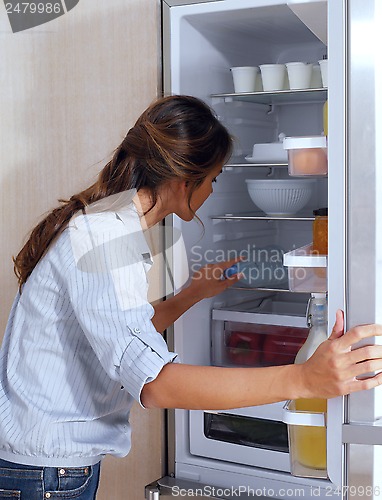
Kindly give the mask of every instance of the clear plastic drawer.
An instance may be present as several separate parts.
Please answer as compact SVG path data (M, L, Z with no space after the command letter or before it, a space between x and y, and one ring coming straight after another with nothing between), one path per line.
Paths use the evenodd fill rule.
M238 315L230 311L214 310L213 315L212 342L212 364L217 366L240 367L259 367L285 365L293 363L298 351L305 341L308 334L305 316L294 316L283 314L242 313Z

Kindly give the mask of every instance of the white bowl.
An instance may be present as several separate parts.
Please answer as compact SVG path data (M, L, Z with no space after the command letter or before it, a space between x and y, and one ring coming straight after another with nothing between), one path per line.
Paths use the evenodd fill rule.
M267 214L272 216L279 215L293 215L302 209L309 201L312 195L315 179L260 179L262 180L247 179L246 181L249 194L252 200L258 207Z

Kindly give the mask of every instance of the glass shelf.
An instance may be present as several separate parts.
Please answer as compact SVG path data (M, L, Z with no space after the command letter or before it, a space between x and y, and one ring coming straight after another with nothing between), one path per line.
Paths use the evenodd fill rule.
M282 168L288 167L288 163L255 163L244 161L239 161L237 162L231 162L224 165L223 170L227 167L252 167L250 168L256 167L260 168L263 167L267 168L284 167Z
M229 93L211 94L211 98L223 98L226 100L231 100L270 105L275 104L280 105L287 104L308 103L325 102L327 99L327 88L322 88L312 89L289 90L252 92L244 93Z
M254 212L256 213L234 214L227 214L212 216L211 217L212 220L238 220L242 221L245 220L270 220L307 221L314 221L314 215L304 214L299 214L283 216L284 215L276 216L270 216L262 212Z
M271 292L275 293L276 292L291 293L291 290L288 288L282 287L284 288L270 287L258 287L240 286L240 284L236 285L234 285L229 288L234 290L249 291L256 291L267 292Z

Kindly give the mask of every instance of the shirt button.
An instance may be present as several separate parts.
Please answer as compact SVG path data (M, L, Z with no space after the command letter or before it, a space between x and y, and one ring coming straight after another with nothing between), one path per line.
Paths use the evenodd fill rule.
M65 469L61 468L59 471L59 475L65 475L66 472Z
M135 328L133 329L135 333L140 333L140 329L139 328Z
M48 493L45 493L45 498L49 499L51 497L51 493L50 492L46 492Z

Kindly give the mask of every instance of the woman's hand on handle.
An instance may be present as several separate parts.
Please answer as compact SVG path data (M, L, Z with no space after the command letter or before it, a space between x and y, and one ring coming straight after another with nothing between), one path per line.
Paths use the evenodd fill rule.
M382 373L378 373L374 376L369 374L382 370L382 345L369 345L362 347L354 348L355 344L369 337L382 336L382 325L364 325L355 327L344 333L344 327L343 312L339 310L336 314L336 321L329 338L319 346L311 358L301 365L302 376L306 390L304 397L316 397L329 398L351 393L356 391L370 389L382 384ZM359 379L358 377L368 374L366 378Z

